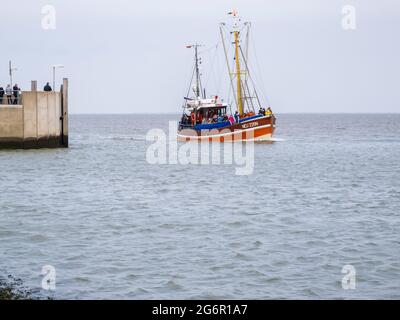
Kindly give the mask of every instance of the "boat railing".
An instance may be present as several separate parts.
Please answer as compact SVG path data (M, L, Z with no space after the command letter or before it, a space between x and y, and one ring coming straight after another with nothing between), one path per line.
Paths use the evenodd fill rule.
M182 129L189 128L193 128L193 125L191 124L179 122L179 127Z

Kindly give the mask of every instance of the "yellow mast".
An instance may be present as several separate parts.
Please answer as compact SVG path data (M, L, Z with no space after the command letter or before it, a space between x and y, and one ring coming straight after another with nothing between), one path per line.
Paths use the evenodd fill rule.
M237 80L237 95L238 111L241 116L244 112L243 107L242 91L241 82L241 70L240 66L239 43L239 31L234 31L235 49L236 70Z

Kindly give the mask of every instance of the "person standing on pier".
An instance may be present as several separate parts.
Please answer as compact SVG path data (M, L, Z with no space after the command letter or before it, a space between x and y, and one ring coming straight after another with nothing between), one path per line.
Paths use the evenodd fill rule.
M7 104L10 105L12 104L12 89L10 84L8 84L5 91L6 91L7 99Z
M0 87L0 104L3 104L3 99L5 92L3 87Z
M44 91L47 92L51 92L52 90L51 85L50 87L49 83L48 81L44 88Z
M19 97L20 89L16 83L13 88L13 92L14 98L13 104L16 105L19 103Z

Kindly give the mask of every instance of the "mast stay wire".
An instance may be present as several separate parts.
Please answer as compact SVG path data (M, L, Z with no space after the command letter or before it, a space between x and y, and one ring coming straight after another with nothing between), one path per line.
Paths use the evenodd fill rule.
M210 50L207 50L207 52L210 52L213 48L215 51L211 59L210 72L209 70L208 75L205 84L205 89L208 85L211 77L211 73L214 79L215 83L217 83L214 69L214 65L218 51L218 48L220 43L218 42L217 44L213 46Z
M241 47L240 46L240 51L242 55L243 59L245 63L245 66L247 70L248 77L250 80L253 86L254 93L258 103L259 107L261 107L261 103L258 96L257 91L254 80L253 79L250 73L249 67L247 63L247 60L245 59L243 51ZM249 94L251 94L249 89ZM254 110L254 107L253 108Z
M249 42L252 44L253 50L252 50L254 54L256 64L256 68L255 68L258 72L255 73L256 80L259 82L262 87L261 90L263 97L267 103L269 107L271 106L270 102L266 93L266 88L265 83L263 78L259 61L258 56L256 50L255 43L251 38Z
M222 28L225 34L225 40L226 38L229 42L228 43L232 44L232 34L230 31L228 37L227 35L228 31L224 28ZM228 100L229 102L231 98L231 94L234 94L232 89L232 85L230 83L229 87ZM230 57L233 49L234 49L230 44L228 47L227 57ZM237 75L233 74L229 74L230 81L233 81L235 78L236 80ZM235 68L235 56L232 61L232 66L229 68L232 70L236 69ZM247 27L245 24L239 31L239 33L246 29ZM248 102L246 98L245 100L247 101L245 103L247 104L248 108L250 107ZM242 83L242 89L245 93L245 89L243 86L244 84ZM252 108L254 111L254 106ZM225 26L224 24L223 27ZM235 100L236 102L236 97Z
M251 96L251 94L247 81L247 77L248 79L249 77L252 82L258 103L260 104L259 101L256 91L254 82L251 78L249 74L249 72L246 60L243 52L241 46L239 46L244 62L245 60L247 72L245 76L245 79L241 85L244 93L247 91L248 95ZM252 102L252 98L250 96L250 104L247 98L244 99L248 109L252 109L254 112L254 106ZM247 24L245 24L239 31L239 33L243 32L243 30L247 29L247 32L245 41L247 42L248 40L248 33L249 33ZM231 34L230 32L230 36L226 36L227 32L225 29L225 36L229 41L229 43L232 43ZM232 69L233 71L235 67L235 57L233 58L231 70ZM228 57L231 56L232 46L229 46ZM233 80L238 76L231 74L233 75L229 75L231 79L232 80ZM232 89L231 86L229 86L229 100Z
M188 87L187 93L185 97L189 98L190 91L192 87L193 79L195 75L196 67L196 63L194 63L191 79L189 85L189 89ZM185 107L185 100L184 98L183 105L183 111Z
M228 52L226 48L225 39L229 39L230 43L232 43L231 37L227 36L226 35L227 32L225 28L225 23L221 23L220 26L220 31L222 44L224 49L225 59L228 70L229 80L232 91L234 91L234 87L233 80L234 80L233 75L231 72L230 59L229 60L230 51ZM235 102L237 109L238 107L238 103L237 99L235 95L233 95ZM231 47L232 46L229 46L229 50Z
M231 73L230 75L228 70L228 72L225 72L224 69L226 69L226 64L225 66L223 62L219 67L218 71L219 71L218 89L218 93L221 89L222 85L222 81L226 75L227 73L228 77L228 90L227 90L223 93L228 93L227 98L227 102L230 103L229 101L230 99L229 95L232 93L232 83L231 85L232 78L233 80ZM233 51L234 51L232 46L228 46L227 49L227 57L230 57ZM230 70L233 70L235 63L234 65L234 60L232 63L232 66L230 66ZM222 59L225 60L225 57ZM222 44L222 39L221 42Z
M220 90L221 92L221 86L223 78L225 74L224 70L225 66L222 64L221 66L220 61L219 52L217 49L215 58L216 64L216 69L215 71L213 70L214 79L216 87L216 93L218 96L222 96ZM222 40L218 43L221 44Z

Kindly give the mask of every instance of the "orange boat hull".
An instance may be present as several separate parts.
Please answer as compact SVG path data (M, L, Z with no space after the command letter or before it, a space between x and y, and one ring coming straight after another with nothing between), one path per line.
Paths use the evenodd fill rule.
M271 140L275 129L275 117L264 117L242 122L238 124L234 124L227 127L209 130L197 130L189 128L179 130L177 137L178 141L205 141L220 142L253 141Z

